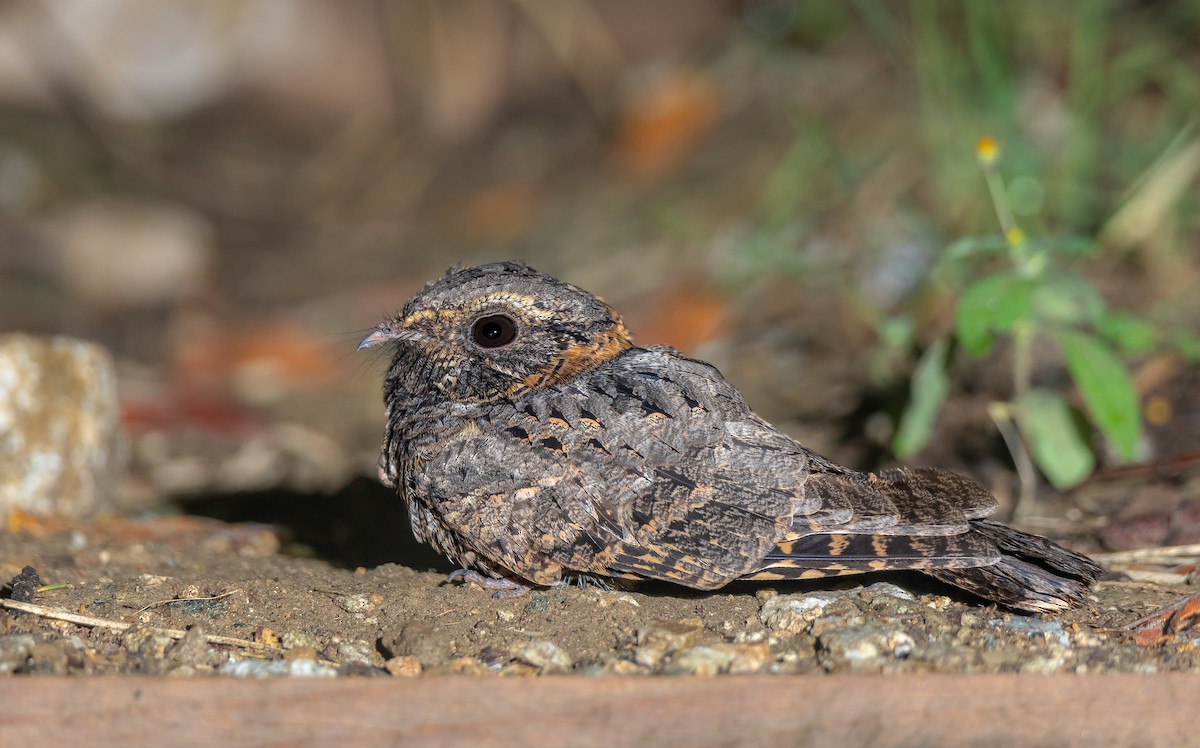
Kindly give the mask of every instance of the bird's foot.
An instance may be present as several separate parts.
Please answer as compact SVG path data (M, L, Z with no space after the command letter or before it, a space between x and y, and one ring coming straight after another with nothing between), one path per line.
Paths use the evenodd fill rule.
M498 578L486 576L478 571L467 569L458 569L451 572L447 577L447 581L454 583L474 583L485 589L493 591L492 599L503 599L519 597L527 594L531 587L507 578Z

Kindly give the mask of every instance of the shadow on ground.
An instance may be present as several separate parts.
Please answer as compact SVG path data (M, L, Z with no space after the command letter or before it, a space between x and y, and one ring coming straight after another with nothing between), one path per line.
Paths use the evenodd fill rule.
M406 507L392 490L366 479L356 479L338 492L330 494L307 494L278 490L260 492L211 495L182 501L179 506L184 513L236 523L253 522L273 525L279 530L285 554L315 557L344 568L372 567L392 562L414 569L448 572L454 568L449 562L413 538Z

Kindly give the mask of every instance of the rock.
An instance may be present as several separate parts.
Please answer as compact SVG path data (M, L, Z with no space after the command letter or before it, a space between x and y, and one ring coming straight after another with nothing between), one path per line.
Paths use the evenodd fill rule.
M691 675L710 676L725 672L736 674L745 674L763 671L771 660L769 646L763 642L755 644L738 644L722 643L696 646L679 653L663 671L668 674L677 675L682 674Z
M443 630L433 622L425 621L411 621L400 629L386 633L380 640L380 644L389 657L409 655L415 656L424 668L446 663L456 655L456 642L446 636Z
M84 645L78 637L74 635L66 638L56 638L36 644L32 659L24 672L48 675L65 675L85 667L86 657Z
M420 662L416 657L410 656L397 656L386 660L384 665L387 672L396 677L415 677L420 675L423 669Z
M814 619L806 633L811 636L819 638L823 633L864 625L868 620L857 607L846 601L827 608L827 614Z
M905 659L912 655L915 649L915 643L909 634L901 627L874 623L870 623L859 626L826 631L818 637L818 645L827 654L826 661L844 662L852 667L872 667L882 665L887 659Z
M213 648L206 639L206 632L198 625L192 625L182 638L172 643L166 650L166 656L179 667L195 667L207 664L215 652Z
M749 643L726 645L733 648L736 654L729 667L729 673L734 674L748 674L762 671L770 665L773 659L769 644L764 641L754 643Z
M110 507L114 486L123 461L115 371L110 354L98 345L63 337L41 338L20 334L0 335L0 515L16 510L38 515L56 514L79 518Z
M340 641L336 639L332 643L334 647L334 659L343 664L369 664L375 652L373 647L365 641Z
M295 677L336 677L338 672L336 668L320 664L313 660L258 660L248 659L226 662L220 669L221 674L245 678L259 678L284 676Z
M580 670L580 674L594 677L616 675L624 676L633 675L645 675L649 673L649 668L628 660L618 658L611 655L604 655L600 662L589 665Z
M154 659L162 659L165 655L167 648L173 645L176 641L173 637L159 629L149 627L135 626L126 630L121 637L122 644L128 652L145 656Z
M675 622L656 621L639 629L634 659L639 664L649 667L654 667L670 653L682 650L694 644L703 629L701 619L687 619Z
M916 619L924 621L927 626L946 627L946 615L932 607L922 603L912 595L898 588L892 590L874 589L880 585L873 585L865 591L872 593L865 603L872 616L885 622L899 622Z
M320 656L317 648L306 646L301 646L290 649L286 649L283 654L283 659L288 660L307 659L316 661Z
M364 614L374 609L383 599L378 595L370 595L361 594L341 595L337 595L333 597L333 601L337 606L346 611L353 614Z
M95 305L107 308L149 307L176 304L200 293L208 283L215 248L213 227L203 215L181 206L123 201L102 201L75 206L54 217L46 227L45 234L59 254L60 273L75 295Z
M1042 639L1052 649L1066 650L1071 647L1071 637L1060 622L1054 621L1045 621L1022 617L1013 617L1008 620L994 619L988 623L1001 625L1007 628L1019 632L1026 637Z
M938 672L977 672L979 668L980 656L973 646L964 646L956 641L945 639L939 639L931 636L930 640L922 646L919 654L921 662L931 669Z
M20 669L26 665L33 654L35 646L35 640L32 634L13 634L0 637L0 673L10 673Z
M307 632L300 632L290 631L284 633L280 638L281 645L285 650L305 648L310 648L316 651L322 649L325 643L317 637Z
M1068 663L1068 659L1063 652L1057 652L1047 656L1036 656L1021 663L1019 670L1022 673L1028 673L1049 674L1062 671Z
M839 593L821 591L802 595L772 596L763 602L759 614L760 621L770 629L793 634L802 633L810 628L813 621L822 616L833 606L853 608L857 613L857 608Z
M544 673L558 673L571 671L574 663L570 655L557 645L552 642L544 640L533 640L519 653L519 659L528 664L538 668Z
M459 657L449 662L446 666L446 672L459 675L466 675L475 676L484 675L488 672L487 668L484 664L473 658L469 657Z
M874 598L881 596L887 596L907 601L914 601L918 598L910 592L899 586L889 582L876 582L866 587L862 592L868 596Z
M692 647L680 653L663 669L666 674L675 675L685 674L690 675L713 676L727 669L736 655L731 649L731 645L721 644Z
M540 614L548 612L550 605L549 598L543 593L539 591L529 592L529 599L525 606L525 612L533 614Z

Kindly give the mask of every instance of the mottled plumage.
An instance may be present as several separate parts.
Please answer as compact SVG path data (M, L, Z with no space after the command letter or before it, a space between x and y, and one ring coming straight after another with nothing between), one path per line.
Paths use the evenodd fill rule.
M1091 559L985 518L997 508L993 497L970 479L936 469L893 469L867 475L833 464L761 420L715 368L662 346L636 347L617 312L592 294L516 263L498 264L454 269L419 292L396 318L382 322L362 345L391 344L394 356L384 382L387 423L380 461L381 478L407 501L415 535L469 570L524 585L551 585L573 575L664 580L699 589L716 589L735 580L785 580L901 569L919 570L1011 608L1034 611L1061 608L1080 601L1100 570Z

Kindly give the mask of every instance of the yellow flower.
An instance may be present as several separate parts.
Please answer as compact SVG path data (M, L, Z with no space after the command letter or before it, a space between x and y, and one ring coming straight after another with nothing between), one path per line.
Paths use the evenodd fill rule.
M991 166L998 160L1000 145L998 140L991 136L984 136L977 141L976 148L977 157L981 164L985 166Z
M1024 243L1026 239L1024 232L1018 227L1014 226L1005 232L1005 239L1010 246L1018 246Z

